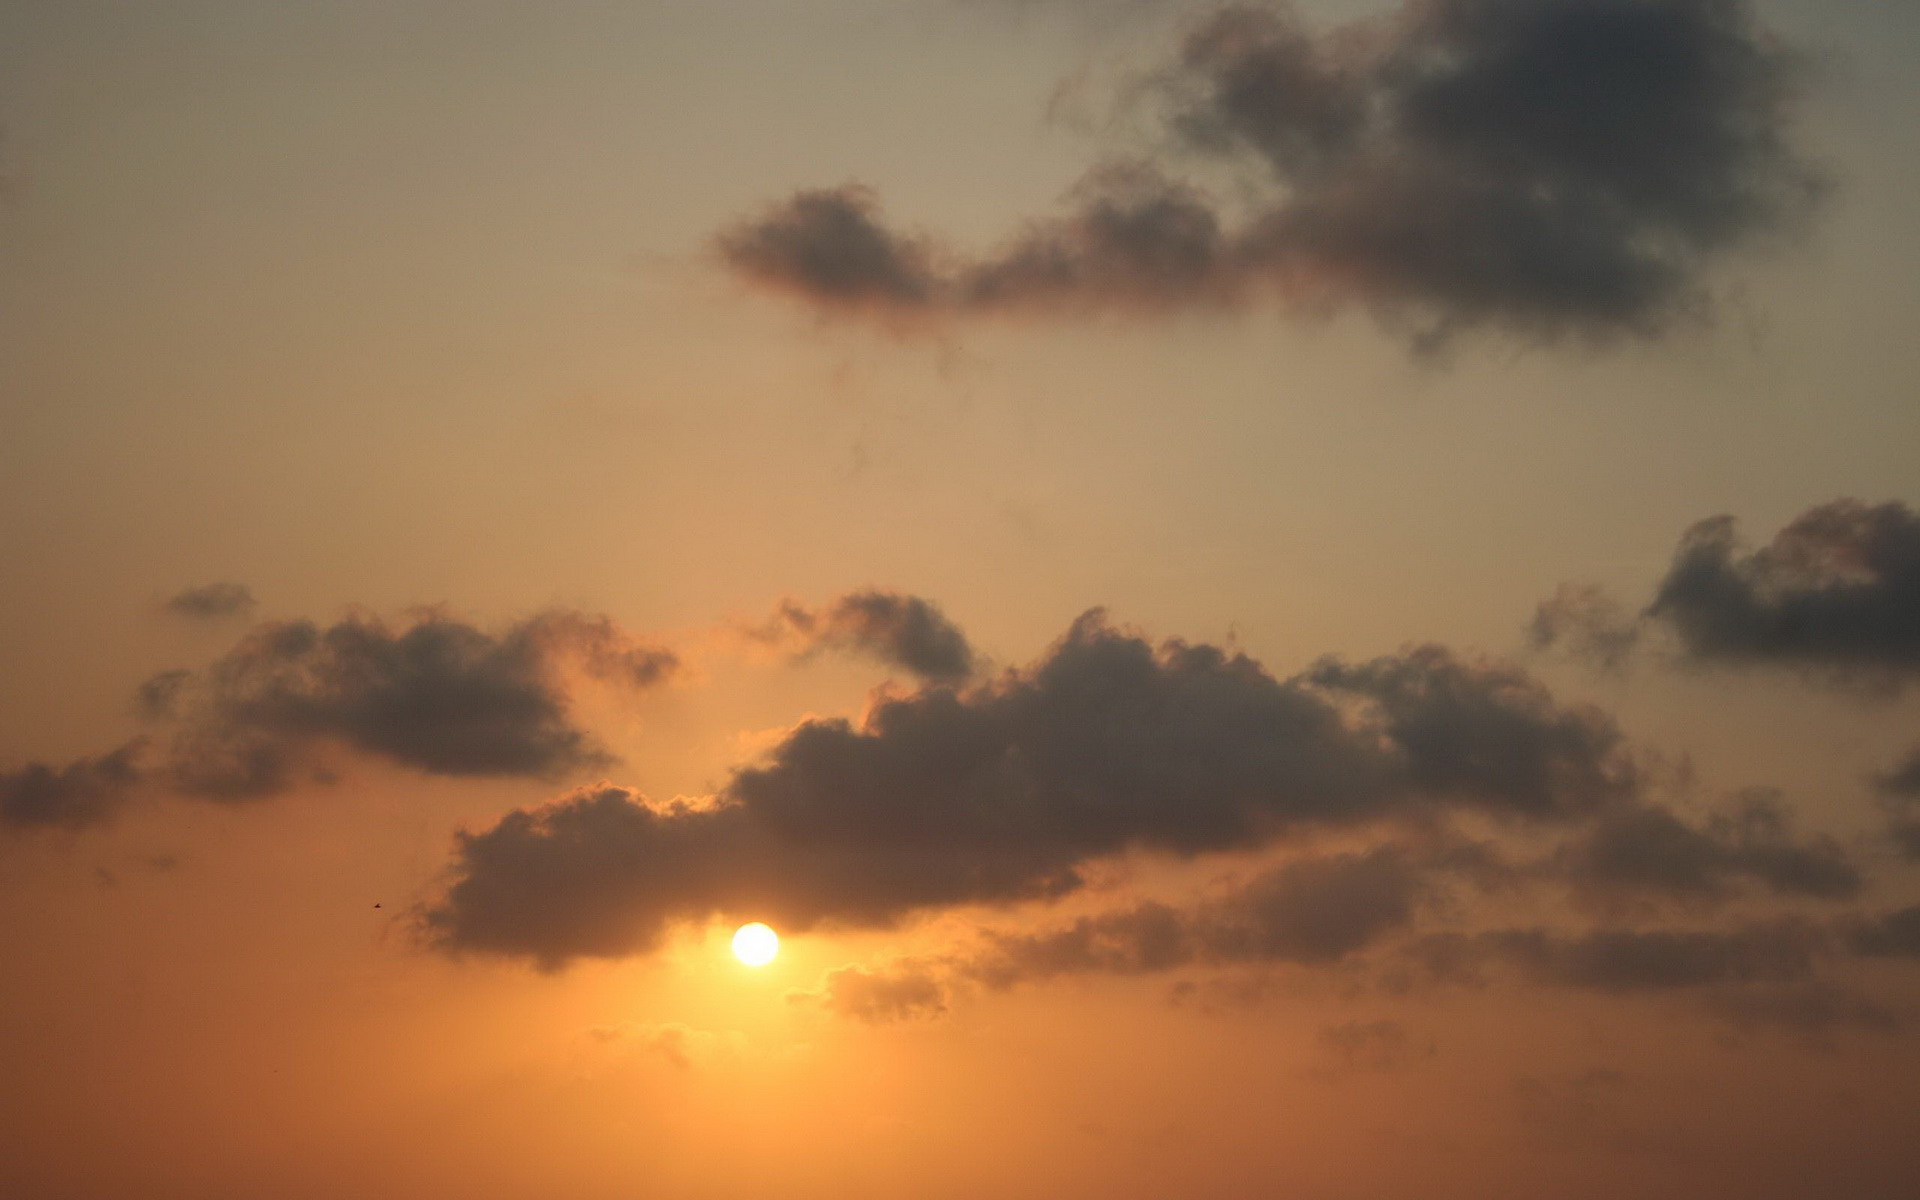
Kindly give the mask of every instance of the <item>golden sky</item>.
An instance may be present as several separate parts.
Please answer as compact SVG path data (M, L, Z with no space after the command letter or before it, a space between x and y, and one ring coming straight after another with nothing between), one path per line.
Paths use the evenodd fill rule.
M25 1200L960 1198L1414 1200L1894 1200L1920 1175L1920 727L1919 237L1920 9L1835 0L801 0L14 3L0 17L0 1194ZM778 956L751 967L729 949L743 923L778 930Z

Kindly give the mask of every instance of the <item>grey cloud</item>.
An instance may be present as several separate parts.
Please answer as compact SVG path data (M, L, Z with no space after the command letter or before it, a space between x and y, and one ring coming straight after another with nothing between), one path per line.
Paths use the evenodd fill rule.
M801 929L817 924L885 925L918 910L1059 896L1079 888L1082 865L1131 848L1179 856L1252 848L1294 833L1469 808L1507 822L1579 820L1631 797L1637 776L1617 730L1595 711L1557 707L1540 686L1508 666L1469 663L1431 646L1355 667L1327 661L1303 677L1279 681L1244 656L1176 640L1157 647L1089 613L1038 662L963 691L941 686L878 701L860 727L839 719L804 721L758 764L738 771L711 808L656 809L623 788L579 794L461 838L452 887L425 912L428 929L445 948L527 956L552 965L576 956L643 952L674 922L745 912Z
M495 636L431 610L396 628L370 616L352 616L325 627L309 621L272 622L254 628L230 651L200 672L161 672L141 687L138 700L151 713L181 719L166 769L179 790L228 800L268 794L286 787L326 743L336 743L430 773L458 776L550 776L610 764L611 756L571 719L561 668L567 664L621 686L646 687L665 679L678 665L672 653L631 639L604 617L564 611L541 613Z
M140 761L145 742L136 739L105 755L81 759L59 766L36 762L0 774L0 825L17 830L50 829L76 830L108 821L131 796L144 779Z
M1846 1029L1889 1034L1905 1028L1907 1022L1898 1012L1840 985L1822 981L1779 985L1752 985L1725 990L1708 998L1708 1008L1738 1029L1761 1028L1784 1029L1823 1045L1832 1033Z
M1612 672L1624 668L1640 644L1643 629L1637 614L1630 614L1618 600L1596 585L1581 583L1566 583L1538 606L1527 630L1527 640L1533 650L1560 650Z
M1183 909L1153 901L1081 917L1055 928L1019 933L985 931L973 947L937 960L908 960L875 971L853 965L829 974L819 991L797 993L795 999L817 1000L834 1013L873 1023L941 1014L955 990L974 984L1000 990L1066 975L1160 973L1196 965L1283 964L1326 966L1346 958L1411 923L1418 899L1428 888L1419 866L1395 846L1368 851L1297 860L1266 871L1224 893Z
M1567 987L1617 993L1697 988L1721 984L1798 982L1810 978L1826 941L1817 929L1800 924L1787 923L1727 931L1602 929L1574 936L1543 930L1512 930L1473 935L1476 950L1516 967L1538 981Z
M180 591L166 602L165 607L170 613L195 618L218 618L245 614L253 609L257 603L249 588L242 584L231 582L216 582Z
M1843 498L1802 513L1761 549L1745 551L1738 542L1733 518L1724 516L1697 523L1684 537L1672 565L1647 610L1647 618L1673 629L1689 658L1702 662L1784 665L1871 679L1920 671L1920 515L1898 502L1871 505Z
M830 307L869 309L877 313L911 313L930 306L942 284L925 243L890 232L879 220L875 198L868 188L852 186L802 190L757 218L720 234L717 246L733 268L748 278L797 292L808 299Z
M1462 329L1491 328L1528 339L1654 335L1706 308L1706 273L1716 261L1797 223L1821 188L1788 139L1797 65L1739 0L1411 0L1394 14L1314 35L1280 5L1227 7L1197 25L1157 82L1175 149L1160 162L1112 164L1095 169L1056 216L1038 220L993 252L972 259L929 240L890 233L867 188L810 189L719 235L719 252L742 277L825 307L903 320L1019 310L1157 310L1252 302L1264 293L1315 309L1358 303L1415 328L1429 346ZM1182 151L1221 157L1258 178L1251 211L1239 215L1167 172Z
M827 647L865 654L934 682L958 683L970 677L976 670L976 656L963 632L934 604L920 597L873 589L851 592L816 610L791 601L782 604L766 624L751 634L768 643L789 645L802 656Z
M1633 795L1640 785L1639 773L1614 722L1596 708L1558 705L1547 690L1518 667L1500 663L1469 664L1440 647L1429 645L1355 666L1330 659L1315 666L1306 676L1319 688L1367 697L1376 704L1375 724L1389 743L1401 751L1411 783L1423 792L1451 797L1463 805L1543 819L1567 819L1611 807Z
M1193 964L1282 963L1324 965L1337 962L1412 922L1417 899L1427 886L1415 865L1395 847L1372 851L1301 860L1271 870L1232 892L1184 911L1157 902L1082 918L1063 928L1041 933L991 936L985 949L970 957L960 969L963 975L996 987L1072 973L1157 973Z
M1920 673L1920 515L1901 502L1871 504L1845 497L1802 512L1764 545L1754 549L1741 542L1734 517L1722 515L1697 522L1684 533L1667 571L1645 608L1632 616L1597 588L1569 583L1539 607L1528 633L1536 649L1560 648L1611 669L1653 642L1650 634L1665 633L1680 662L1696 666L1771 667L1884 692L1893 692ZM1896 792L1900 787L1898 773L1882 782Z
M1858 925L1852 933L1851 943L1856 952L1869 957L1903 957L1920 958L1920 904L1888 913Z
M1705 898L1721 895L1732 881L1746 879L1778 893L1826 899L1850 899L1861 890L1862 878L1837 842L1827 837L1796 837L1787 811L1777 793L1755 789L1712 813L1702 828L1689 824L1666 809L1650 806L1624 808L1601 817L1592 831L1565 848L1557 865L1576 886L1635 895L1654 893Z

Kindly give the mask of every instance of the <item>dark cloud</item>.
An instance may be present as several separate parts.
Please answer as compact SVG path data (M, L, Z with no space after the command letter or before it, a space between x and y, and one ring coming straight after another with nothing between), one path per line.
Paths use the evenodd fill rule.
M1920 515L1896 501L1873 506L1848 498L1816 507L1797 517L1766 546L1748 552L1740 546L1731 516L1702 521L1689 530L1645 615L1676 633L1687 656L1698 662L1783 665L1872 679L1920 672Z
M142 781L140 759L145 743L135 740L105 755L80 759L59 767L37 762L0 774L0 825L14 829L78 829L106 822L127 801Z
M920 597L872 589L846 594L820 609L811 609L791 601L781 604L767 624L750 632L756 639L788 647L801 657L827 647L861 653L906 670L932 682L960 683L976 670L976 656L963 632L934 604Z
M1558 865L1575 885L1630 895L1653 893L1706 898L1720 896L1734 880L1747 879L1778 893L1828 899L1852 898L1861 890L1862 878L1838 843L1827 837L1796 837L1788 813L1777 793L1760 790L1745 793L1710 815L1703 827L1692 826L1667 810L1649 805L1625 808L1602 816L1593 831L1565 847Z
M1616 725L1596 708L1558 705L1546 689L1516 666L1497 663L1468 664L1441 647L1431 645L1354 666L1330 659L1315 666L1307 676L1319 688L1366 697L1376 705L1375 725L1388 742L1401 750L1412 785L1425 792L1449 797L1465 805L1544 819L1568 819L1608 808L1630 797L1640 785L1639 774Z
M230 582L216 582L184 590L169 599L164 606L168 611L178 615L199 618L216 618L241 615L251 611L257 603L249 588L242 584Z
M1596 711L1558 707L1538 684L1508 666L1466 662L1432 646L1353 667L1328 660L1298 679L1277 680L1245 656L1176 641L1157 647L1088 613L1040 661L964 691L939 687L879 700L859 727L841 719L809 720L793 730L760 764L738 771L711 808L656 808L622 788L578 794L462 838L453 886L427 913L428 927L446 947L528 956L544 962L646 950L672 922L747 912L791 927L888 924L916 910L1057 896L1079 888L1082 865L1132 848L1180 856L1257 847L1289 833L1466 809L1509 822L1553 823L1586 817L1630 798L1638 777L1616 729Z
M1175 152L1166 161L1097 168L1057 216L1035 221L1000 249L976 259L887 228L866 188L809 189L719 236L720 253L745 278L825 306L899 319L1029 309L1158 309L1247 302L1266 292L1316 309L1358 302L1414 326L1429 345L1462 328L1492 327L1527 338L1655 334L1705 307L1705 272L1716 259L1793 224L1819 189L1787 137L1796 66L1740 0L1412 0L1393 15L1314 35L1282 5L1228 7L1198 24L1157 82ZM1165 172L1180 151L1221 157L1258 178L1250 211L1238 214Z
M869 189L852 186L803 190L756 218L719 235L718 248L737 272L768 285L791 290L828 307L868 309L878 313L911 313L931 306L942 285L926 243L890 232L878 218L876 200Z
M430 610L397 627L368 616L353 616L326 627L307 621L266 623L249 632L233 649L200 672L167 671L152 678L139 690L140 703L150 714L176 716L185 723L173 740L167 770L179 790L228 800L264 795L287 787L327 744L337 744L442 776L550 776L608 765L612 758L570 716L564 666L622 686L646 687L665 679L678 665L672 653L637 641L600 616L563 611L543 613L494 635Z

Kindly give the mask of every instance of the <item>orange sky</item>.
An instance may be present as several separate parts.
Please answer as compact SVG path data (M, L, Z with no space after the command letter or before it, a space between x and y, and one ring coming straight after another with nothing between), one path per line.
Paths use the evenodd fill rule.
M1920 479L1915 476L1919 14L1862 0L1255 0L725 0L719 3L25 3L0 8L0 1195L29 1199L844 1197L1891 1200L1911 1191L1920 1060ZM727 941L749 919L781 930L780 957L749 969Z

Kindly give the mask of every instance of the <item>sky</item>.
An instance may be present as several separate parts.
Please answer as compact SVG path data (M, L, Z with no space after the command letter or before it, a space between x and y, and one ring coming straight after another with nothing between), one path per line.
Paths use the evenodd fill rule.
M520 1197L1456 1200L1894 1200L1920 1172L1920 456L1920 246L1907 199L1920 184L1920 9L1858 0L841 0L9 3L0 30L0 1193L35 1200ZM732 933L758 920L782 937L772 963L739 962Z

